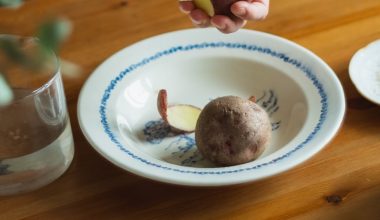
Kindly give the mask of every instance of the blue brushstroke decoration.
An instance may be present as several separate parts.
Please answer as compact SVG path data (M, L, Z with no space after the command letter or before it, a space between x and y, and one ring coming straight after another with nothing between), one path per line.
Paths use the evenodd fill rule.
M304 147L318 134L326 120L328 109L328 97L324 87L310 67L284 53L276 51L275 49L261 46L237 42L202 42L204 43L199 43L184 45L178 45L156 53L148 57L144 58L140 61L127 67L124 71L120 72L109 84L105 89L99 105L99 119L105 132L109 138L120 150L133 159L152 167L168 171L187 174L202 175L220 175L244 172L254 170L273 165L289 157L296 152ZM299 142L296 146L285 153L269 161L249 167L241 168L234 168L211 171L202 171L191 169L172 167L156 163L140 157L134 154L118 140L117 136L113 133L107 117L107 105L111 95L117 85L125 76L142 67L163 57L171 56L178 53L186 53L187 51L202 50L208 48L221 48L235 50L241 50L251 52L254 54L259 53L270 56L294 67L298 69L312 82L320 97L321 108L319 118L317 123L313 129L304 140ZM276 112L279 108L274 108Z

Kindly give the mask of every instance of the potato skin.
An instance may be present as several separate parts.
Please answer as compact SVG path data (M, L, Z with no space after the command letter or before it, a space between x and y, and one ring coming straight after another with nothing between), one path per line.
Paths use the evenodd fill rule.
M270 140L271 136L271 125L267 113L258 105L251 101L234 96L224 96L216 99L207 104L201 113L197 122L195 133L195 138L198 149L203 156L214 163L219 165L228 166L240 164L254 160L262 154Z
M225 15L230 17L234 17L230 9L232 4L238 1L239 0L211 0L216 15Z

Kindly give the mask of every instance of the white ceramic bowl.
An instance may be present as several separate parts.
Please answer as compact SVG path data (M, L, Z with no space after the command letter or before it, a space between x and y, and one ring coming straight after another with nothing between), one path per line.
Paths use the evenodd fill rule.
M283 172L303 162L318 152L333 138L342 122L345 110L344 94L340 83L332 70L319 58L311 52L300 46L282 38L256 31L242 30L234 34L226 35L211 29L191 29L164 34L139 42L120 51L101 64L88 79L81 91L78 107L78 115L81 128L91 145L102 155L116 165L130 172L152 179L169 183L196 186L214 186L234 184L257 180ZM228 95L235 95L246 98L255 95L259 102L269 113L273 128L273 137L270 144L261 157L254 161L236 166L224 167L216 167L199 154L195 145L194 134L182 135L174 135L161 120L156 108L156 99L159 89L167 89L169 103L191 104L202 107L213 98Z
M356 52L352 58L349 67L349 71L350 77L353 83L356 87L359 92L367 99L379 105L380 105L380 39L371 43L365 47Z

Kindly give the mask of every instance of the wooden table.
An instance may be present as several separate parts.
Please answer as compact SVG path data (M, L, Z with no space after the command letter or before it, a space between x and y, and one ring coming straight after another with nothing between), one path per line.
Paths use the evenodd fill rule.
M191 22L177 9L177 0L62 0L58 1L46 0L28 0L19 10L0 9L0 32L29 35L33 33L38 23L48 16L61 15L68 17L73 23L75 28L72 36L62 49L61 57L79 64L83 69L83 74L75 79L65 78L65 87L76 147L75 159L67 172L55 182L37 191L17 196L0 198L0 219L181 219L380 219L380 108L362 98L354 87L348 76L348 64L355 51L372 41L380 38L380 0L295 0L272 0L270 14L265 21L248 23L247 28L272 33L289 39L313 51L328 63L335 71L342 83L346 92L348 107L345 120L341 130L332 142L321 152L303 164L283 174L264 180L243 185L217 188L192 188L169 185L150 181L126 172L112 165L95 152L81 133L76 116L77 100L81 87L91 72L105 59L116 51L142 39L166 32L192 27Z

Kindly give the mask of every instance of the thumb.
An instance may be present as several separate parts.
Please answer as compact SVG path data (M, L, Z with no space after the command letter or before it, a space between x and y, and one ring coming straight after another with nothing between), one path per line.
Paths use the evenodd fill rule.
M269 5L268 7L267 1L258 1L252 2L242 1L238 1L231 6L231 12L236 16L244 20L261 20L265 19L267 15L269 10Z

